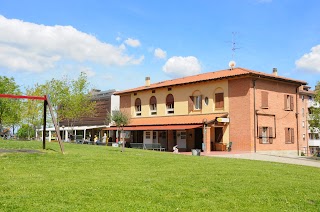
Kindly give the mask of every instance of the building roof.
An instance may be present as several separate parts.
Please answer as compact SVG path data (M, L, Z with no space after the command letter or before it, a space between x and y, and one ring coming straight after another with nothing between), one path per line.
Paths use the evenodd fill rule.
M189 125L187 124L193 125L198 124L202 124L205 122L209 122L214 120L218 117L225 117L229 114L227 113L215 113L213 114L190 115L170 116L152 117L132 118L130 119L130 123L126 126L147 126L172 125L170 126L179 125Z
M150 86L143 86L126 90L120 91L115 92L114 94L117 95L134 92L138 91L147 90L164 87L194 83L204 81L218 80L236 77L241 76L245 76L258 77L276 80L288 82L297 84L302 85L306 85L307 83L308 82L293 79L280 76L277 76L273 74L269 74L261 72L251 70L238 67L238 68L222 70L213 72L209 72L201 74L180 78L169 80L164 81L156 83L150 84Z

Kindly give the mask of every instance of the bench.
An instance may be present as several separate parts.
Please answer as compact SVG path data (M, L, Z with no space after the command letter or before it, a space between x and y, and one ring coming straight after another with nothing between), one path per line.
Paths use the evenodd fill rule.
M159 143L152 143L150 144L145 144L143 145L143 149L150 150L154 150L165 151L165 148L161 147L161 144Z
M130 143L130 147L132 148L143 149L143 143Z

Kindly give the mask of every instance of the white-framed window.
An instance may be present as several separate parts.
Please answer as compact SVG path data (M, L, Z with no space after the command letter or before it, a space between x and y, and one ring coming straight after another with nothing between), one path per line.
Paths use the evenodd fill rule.
M302 109L302 117L304 117L305 113L305 111L303 107Z
M141 116L141 99L139 98L138 97L135 101L135 112L136 116Z
M196 110L200 110L201 108L201 103L202 99L201 96L195 96L194 99L195 100L194 103L194 109Z
M157 101L155 96L152 96L150 99L150 105L149 103L150 109L150 115L157 115Z
M174 114L174 98L172 94L168 94L166 98L166 108L167 114Z

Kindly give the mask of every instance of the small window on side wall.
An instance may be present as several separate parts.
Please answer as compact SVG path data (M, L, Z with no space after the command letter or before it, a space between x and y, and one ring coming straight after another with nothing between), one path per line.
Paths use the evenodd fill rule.
M285 143L288 144L293 144L294 142L294 129L292 128L285 128Z
M284 109L287 111L293 111L294 109L294 104L293 95L284 95Z

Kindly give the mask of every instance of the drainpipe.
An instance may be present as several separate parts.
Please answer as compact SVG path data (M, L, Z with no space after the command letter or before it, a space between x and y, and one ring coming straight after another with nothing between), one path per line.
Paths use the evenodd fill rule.
M296 131L297 137L297 153L299 157L299 129L298 116L299 112L298 111L298 100L299 88L300 86L296 88L296 121L297 133Z
M254 104L253 102L254 106L254 129L253 127L254 131L254 151L256 154L256 93L255 95L256 87L256 80L251 81L253 82L253 86L254 98Z

